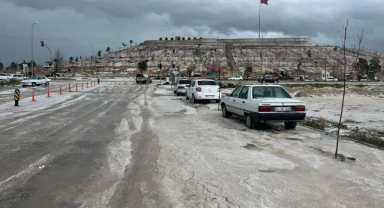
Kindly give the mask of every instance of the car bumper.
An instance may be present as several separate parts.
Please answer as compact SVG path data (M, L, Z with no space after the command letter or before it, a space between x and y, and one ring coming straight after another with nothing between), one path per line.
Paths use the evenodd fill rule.
M176 89L176 93L182 94L186 94L186 89Z
M220 100L220 93L196 93L196 94L195 98L201 100Z
M251 113L251 117L253 121L257 122L265 120L274 121L301 121L305 119L306 115L306 113L299 113L295 112L289 113L291 112L286 112L284 113Z

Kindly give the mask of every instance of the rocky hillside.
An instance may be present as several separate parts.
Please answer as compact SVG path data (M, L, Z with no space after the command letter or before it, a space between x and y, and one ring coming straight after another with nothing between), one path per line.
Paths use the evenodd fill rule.
M148 73L155 74L159 74L158 64L162 63L164 72L171 69L173 65L182 71L186 71L188 67L193 68L195 73L199 73L214 62L218 65L223 67L228 74L236 74L243 75L246 68L252 67L253 74L256 75L263 73L281 72L282 71L296 75L320 76L321 71L326 70L336 77L340 76L343 63L343 54L342 49L336 46L314 44L303 38L293 38L289 39L211 39L189 40L156 40L146 41L136 46L131 47L125 50L113 52L97 59L71 63L68 67L73 68L77 68L78 72L103 75L108 76L125 76L136 72L138 62L148 59ZM350 71L358 49L351 48L347 48L347 61L348 71ZM373 57L378 56L383 64L384 56L368 50L362 50L361 57L368 60Z

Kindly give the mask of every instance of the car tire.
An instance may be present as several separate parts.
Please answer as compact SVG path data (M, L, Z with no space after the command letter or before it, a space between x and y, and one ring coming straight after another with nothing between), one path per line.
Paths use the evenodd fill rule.
M224 118L228 118L233 114L231 113L226 109L226 105L224 104L222 104L222 115Z
M186 95L186 100L189 100L189 98L187 94Z
M180 96L180 93L178 92L175 93L177 94L175 95Z
M196 103L199 101L194 97L196 96L192 95L192 97L191 102L195 104Z
M295 129L297 124L297 122L284 122L285 126L285 129Z
M220 100L216 100L216 103L220 103Z
M36 83L32 83L32 87L35 87L36 85Z
M140 82L136 81L136 85L137 84Z
M246 127L250 129L254 129L256 127L256 123L252 121L252 119L250 115L248 114L246 114L245 117L245 123Z

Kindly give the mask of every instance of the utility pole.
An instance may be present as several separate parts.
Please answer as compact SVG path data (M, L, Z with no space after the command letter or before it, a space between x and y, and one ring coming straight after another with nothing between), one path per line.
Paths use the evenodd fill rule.
M93 63L93 59L95 59L94 50L94 48L91 42L89 41L88 41L90 44L92 48L93 54L93 58L91 59L91 68L93 68L93 64L92 63Z
M162 64L160 64L162 63L158 64L158 66L160 70L160 86L162 83Z
M31 27L31 60L32 58L31 62L31 66L33 68L31 68L32 70L31 71L33 77L33 70L34 66L32 65L34 65L33 54L33 27L36 23L37 25L37 22L34 22Z

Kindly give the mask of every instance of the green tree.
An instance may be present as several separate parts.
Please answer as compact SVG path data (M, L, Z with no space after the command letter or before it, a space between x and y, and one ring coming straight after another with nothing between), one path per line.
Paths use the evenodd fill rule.
M107 47L106 52L109 53L111 49L109 48L111 47Z
M75 59L71 56L70 55L69 62L71 62Z
M4 65L1 61L0 63L0 70L1 72L4 68Z
M150 60L143 60L139 62L138 63L138 67L142 72L146 72L148 68L148 65L147 65L149 61Z
M97 53L97 54L100 59L102 51L100 49Z
M15 62L13 62L11 63L9 68L13 70L16 70L18 66L19 65Z
M363 73L367 73L369 68L369 64L367 60L363 58L359 58L357 63L356 64L356 68L357 68L359 72Z
M369 72L375 73L380 72L381 72L381 65L380 61L378 57L374 57L369 61L368 68Z
M78 58L77 55L75 61L78 62Z

